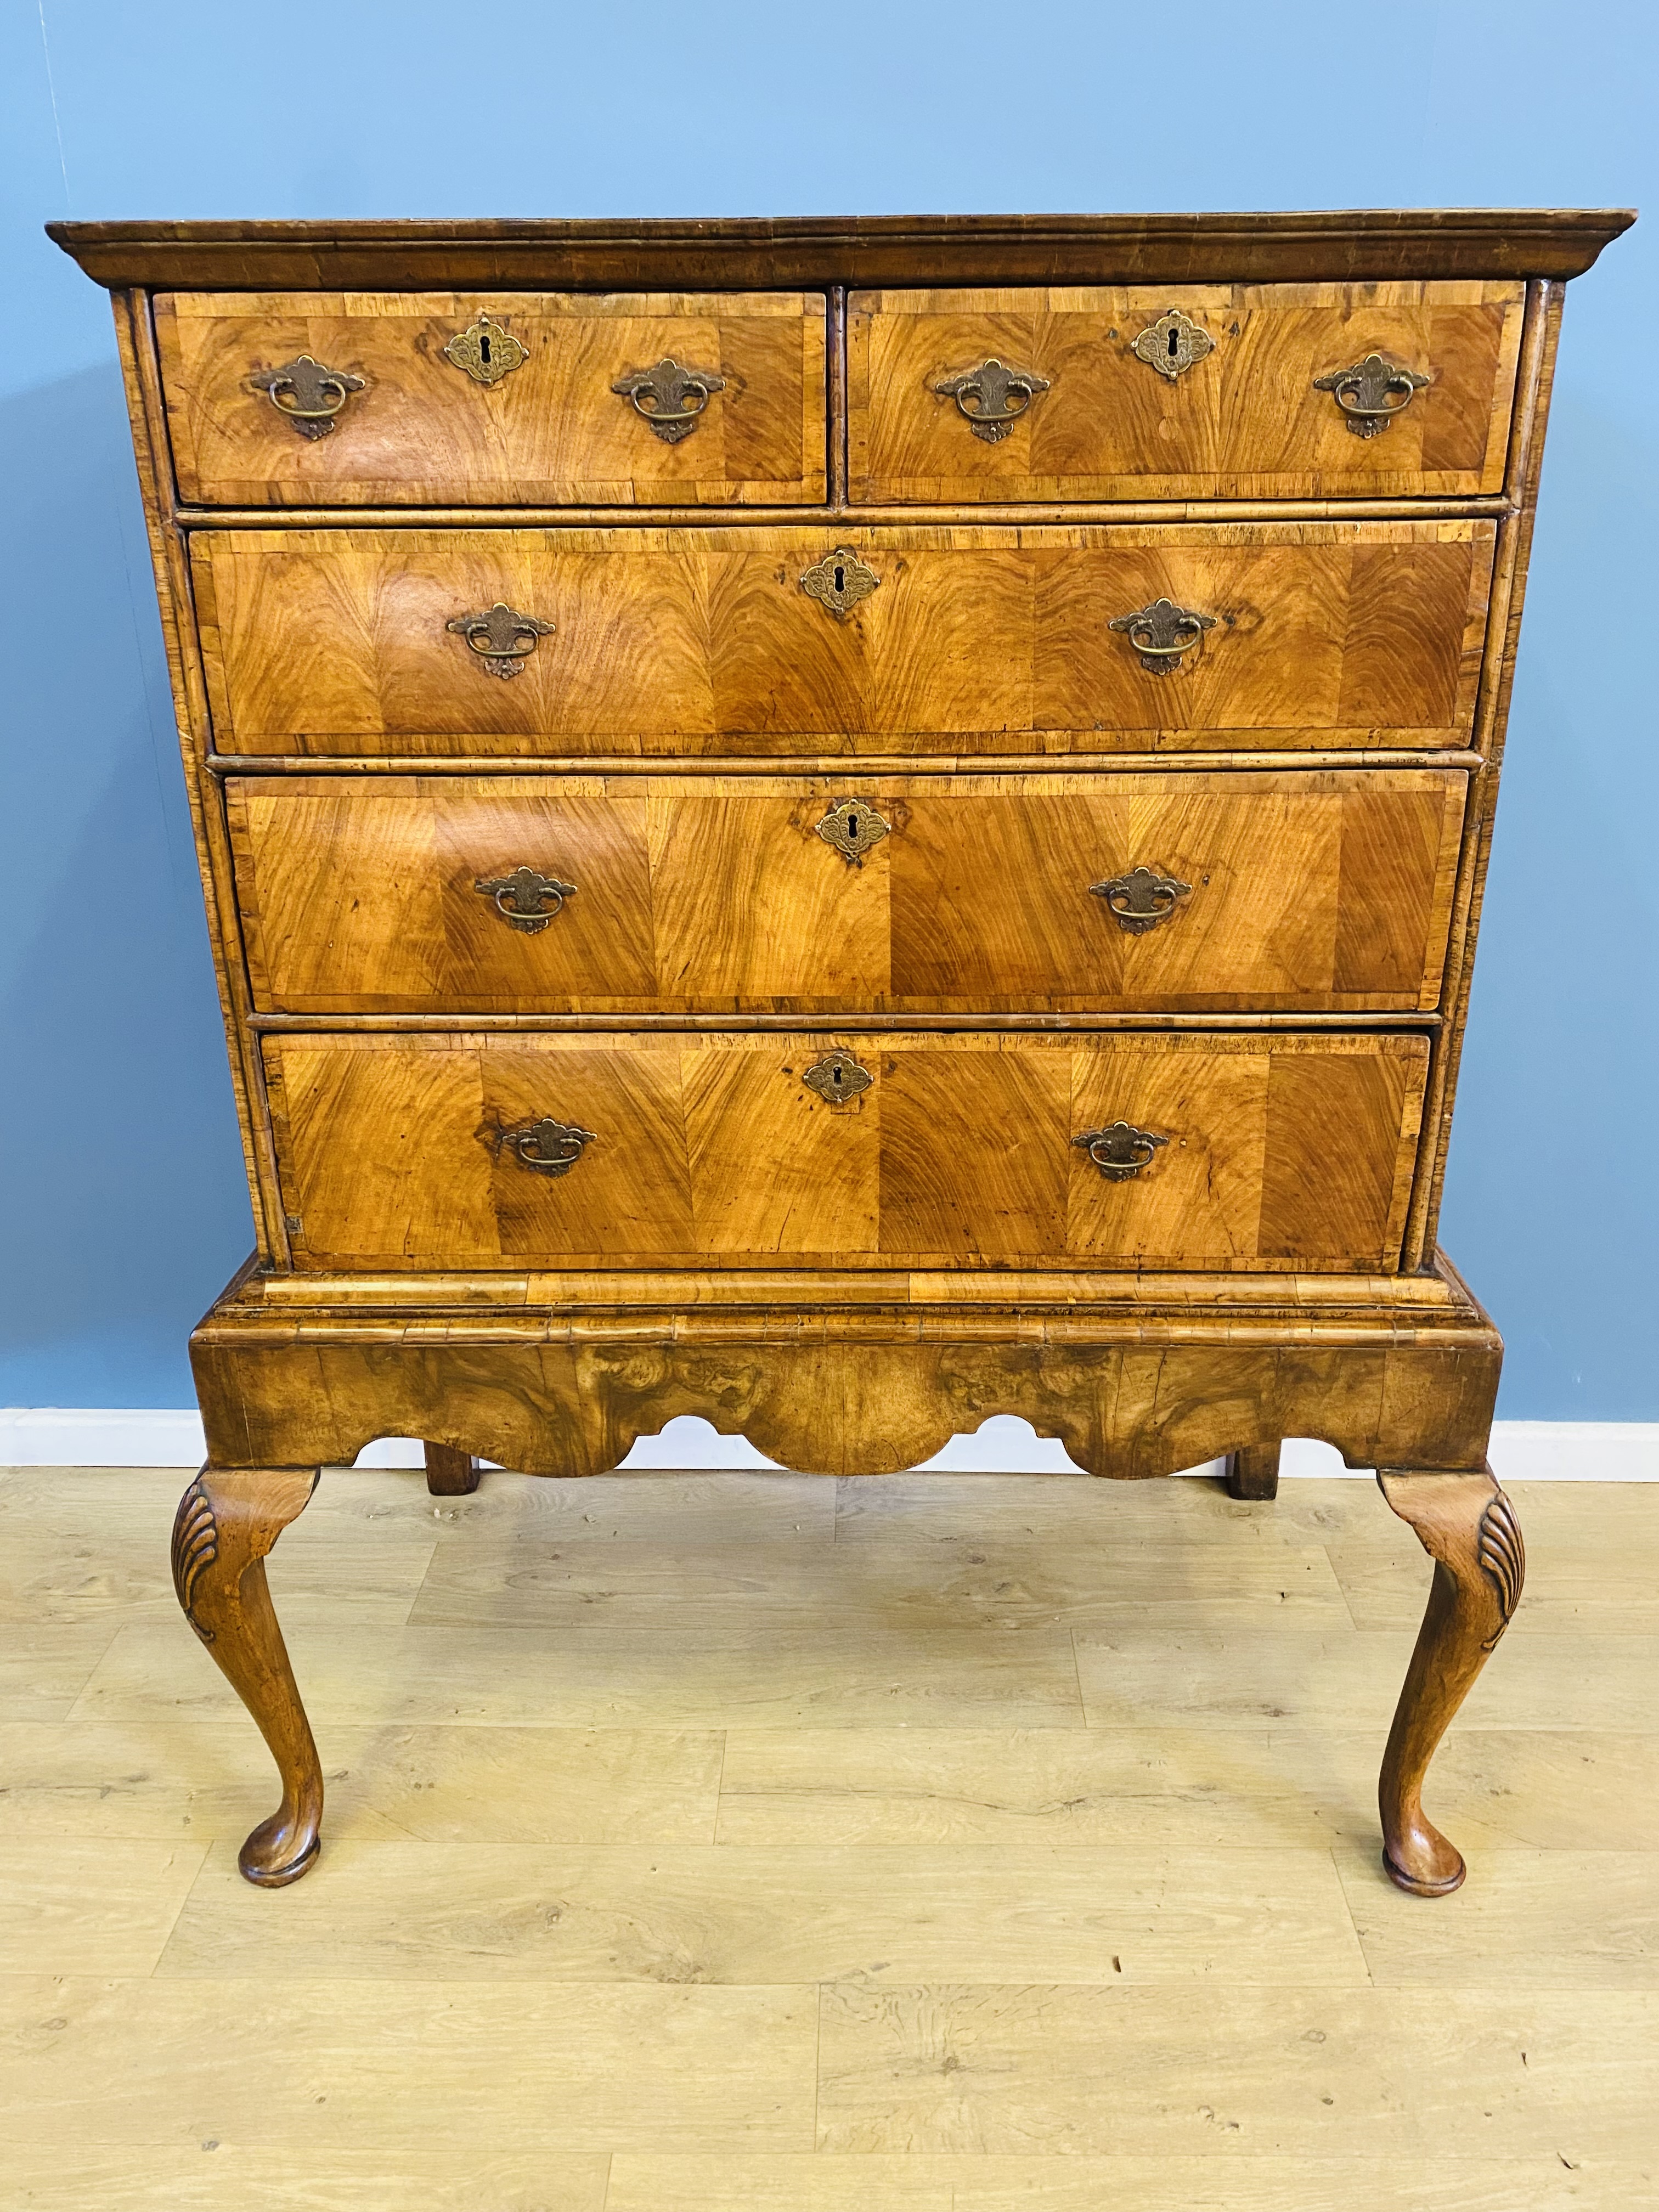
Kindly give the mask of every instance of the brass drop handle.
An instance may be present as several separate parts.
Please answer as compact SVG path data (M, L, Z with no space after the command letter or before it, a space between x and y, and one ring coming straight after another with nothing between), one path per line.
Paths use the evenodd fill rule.
M554 633L555 624L520 612L499 601L485 611L450 619L445 629L463 636L471 650L480 657L489 672L504 679L517 677L523 661L535 650L538 638Z
M716 374L685 368L668 356L650 369L631 372L611 384L612 392L629 399L635 410L663 441L674 445L690 434L713 393L725 389L725 380Z
M1091 894L1102 897L1123 933L1134 935L1146 934L1172 917L1193 888L1189 884L1140 864L1128 872L1090 886Z
M1108 625L1110 631L1126 635L1139 654L1142 667L1153 673L1168 674L1179 668L1182 656L1199 642L1202 632L1216 626L1214 617L1180 607L1166 598L1159 598L1141 610L1112 619Z
M1083 1148L1107 1181L1116 1182L1133 1179L1152 1161L1156 1150L1170 1143L1167 1135L1148 1131L1120 1120L1103 1128L1073 1136L1072 1146Z
M474 879L474 890L490 898L495 913L514 930L525 933L540 933L562 908L565 898L574 894L577 887L522 865L507 875L498 878Z
M953 398L959 413L965 418L973 434L987 442L1000 442L1039 394L1050 389L1048 380L1031 372L1021 370L990 356L977 368L944 379L932 386L937 396Z
M1374 352L1352 366L1313 380L1315 389L1331 392L1352 434L1368 439L1385 432L1391 419L1407 407L1417 391L1428 386L1431 379Z
M530 1171L557 1178L568 1173L582 1157L586 1146L596 1140L596 1133L544 1115L500 1130L496 1150L507 1152L517 1164Z
M302 355L277 368L253 371L250 381L265 392L277 410L304 436L313 441L333 432L334 421L352 393L366 388L366 380L353 374L332 370L307 355Z

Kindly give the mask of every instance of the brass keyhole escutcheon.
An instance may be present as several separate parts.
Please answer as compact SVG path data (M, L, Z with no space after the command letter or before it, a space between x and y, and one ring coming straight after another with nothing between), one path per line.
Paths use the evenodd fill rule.
M301 355L276 369L252 371L249 383L264 393L299 434L313 441L332 433L337 417L352 393L366 389L366 380L354 374L333 370L308 355Z
M1173 307L1137 335L1130 348L1134 355L1171 383L1214 350L1214 341L1202 326Z
M844 1103L870 1087L875 1079L850 1051L837 1047L804 1073L801 1079L806 1087L830 1104Z
M816 825L817 835L838 851L849 865L861 866L866 854L890 833L891 826L869 801L850 796L836 801Z
M512 332L484 313L468 328L452 336L442 349L445 357L481 386L493 386L529 361L529 351Z
M841 545L802 573L799 587L838 619L842 619L879 586L880 579L853 549Z
M1134 1178L1152 1161L1157 1149L1168 1146L1168 1136L1143 1129L1121 1120L1102 1128L1074 1136L1071 1145L1085 1149L1106 1181L1122 1182Z
M1101 896L1125 933L1142 936L1158 927L1176 914L1180 902L1190 895L1191 885L1140 864L1125 873L1090 886L1091 895Z

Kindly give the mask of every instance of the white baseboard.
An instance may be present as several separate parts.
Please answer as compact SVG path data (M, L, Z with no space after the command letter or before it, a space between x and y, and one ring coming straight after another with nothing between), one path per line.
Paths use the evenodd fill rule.
M0 1466L192 1467L205 1456L200 1418L194 1409L0 1408ZM1659 1422L1498 1422L1493 1425L1491 1455L1493 1469L1503 1480L1659 1481ZM994 1416L972 1435L957 1437L924 1466L929 1470L994 1474L1078 1474L1059 1441L1037 1437L1029 1424L1014 1416ZM775 1466L741 1436L721 1436L698 1416L672 1419L659 1435L638 1440L622 1465L627 1469L754 1469ZM1283 1452L1282 1471L1287 1477L1364 1475L1370 1471L1346 1469L1331 1446L1293 1438ZM414 1468L422 1463L418 1440L386 1437L364 1449L358 1465ZM1186 1471L1199 1475L1219 1471L1216 1462Z
M196 1410L39 1407L0 1409L0 1466L178 1467L199 1466L205 1456L201 1418Z

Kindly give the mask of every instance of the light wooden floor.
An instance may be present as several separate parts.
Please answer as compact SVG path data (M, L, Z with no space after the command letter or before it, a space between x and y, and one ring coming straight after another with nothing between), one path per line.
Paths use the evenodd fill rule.
M1402 1897L1379 1874L1373 1773L1425 1590L1428 1563L1368 1482L1292 1482L1275 1506L1235 1505L1202 1480L1120 1486L1064 1478L620 1475L584 1484L489 1475L474 1499L430 1501L417 1474L335 1473L277 1549L270 1572L330 1779L323 1861L296 1888L261 1894L235 1876L236 1842L276 1798L263 1747L174 1609L165 1538L185 1474L17 1470L0 1485L0 2206L85 2212L1633 2212L1659 2204L1659 1486L1519 1486L1532 1572L1522 1613L1439 1760L1430 1805L1473 1861L1466 1890L1434 1904Z

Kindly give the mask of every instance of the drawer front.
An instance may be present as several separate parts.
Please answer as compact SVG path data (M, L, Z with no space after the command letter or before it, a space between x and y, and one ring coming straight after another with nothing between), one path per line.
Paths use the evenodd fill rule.
M853 497L869 502L1478 495L1501 489L1522 315L1521 283L1462 283L854 293L848 305L849 461Z
M216 747L223 753L349 755L1002 752L1460 745L1468 739L1485 623L1495 526L1475 520L1000 529L726 529L203 531L192 537L192 567Z
M825 301L820 294L650 295L210 294L161 295L154 302L162 379L179 492L187 501L225 505L795 503L821 501L825 490Z
M641 1012L1419 1011L1435 1006L1443 961L1467 778L1454 769L1329 771L824 778L345 776L228 781L227 793L244 937L257 1006L289 1012Z
M605 1265L1000 1266L1015 1262L1351 1272L1394 1269L1407 1201L1428 1048L1421 1037L1387 1035L1017 1037L975 1032L943 1036L334 1035L267 1037L264 1048L283 1193L302 1269Z

